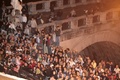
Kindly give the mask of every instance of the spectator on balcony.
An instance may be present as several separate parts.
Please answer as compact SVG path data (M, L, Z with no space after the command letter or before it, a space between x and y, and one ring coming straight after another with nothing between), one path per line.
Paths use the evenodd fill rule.
M22 23L18 22L17 21L16 28L17 31L22 31L23 33L23 28Z
M54 19L51 15L48 20L49 23L50 21L50 23L54 21Z
M22 9L22 13L26 15L28 17L29 16L28 11L28 6L26 2Z
M48 53L47 40L48 35L46 34L43 39L43 51L44 53Z
M52 36L53 46L55 46L56 42L56 35L55 30L52 34Z
M35 30L37 27L37 23L35 19L33 18L32 17L30 24L31 28L31 32L33 36L35 34Z
M53 22L54 21L56 17L55 13L51 13L48 19L48 22Z
M7 23L3 22L0 27L0 31L3 32L1 31L5 31L6 25L6 24Z
M43 14L39 13L37 15L37 24L44 24L44 20L42 19L42 15Z
M87 9L86 10L85 8L84 13L87 17L88 15L89 10Z
M48 53L52 54L50 53L52 53L51 49L52 43L53 42L52 39L51 35L48 35L47 39L47 43Z
M6 7L6 5L4 1L3 0L2 3L2 20L5 15Z
M8 20L8 16L6 10L3 16L3 21L7 22Z
M15 10L13 8L11 14L13 16L15 16Z
M27 24L24 31L24 34L28 36L30 35L30 28Z
M22 20L23 30L23 32L27 23L27 17L24 13L22 16Z
M10 22L9 28L9 32L12 33L14 33L16 31L16 27L14 23L12 22Z
M76 11L73 9L70 13L71 18L72 17L76 17Z
M57 26L55 31L56 35L56 46L60 46L60 39L61 31L59 26Z
M54 6L55 8L54 4L51 4L50 7L50 11L53 12L54 12Z

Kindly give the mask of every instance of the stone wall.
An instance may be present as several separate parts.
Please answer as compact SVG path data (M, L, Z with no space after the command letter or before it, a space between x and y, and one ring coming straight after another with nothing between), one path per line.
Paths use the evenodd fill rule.
M65 48L69 47L69 48L73 49L78 50L79 53L81 51L90 45L94 44L95 43L105 41L112 42L120 46L120 21L116 22L113 23L111 22L105 24L101 24L91 27L90 26L91 30L88 29L87 33L86 31L85 33L86 29L85 28L83 29L84 31L80 33L82 34L78 37L67 40L61 42L61 46L63 46ZM78 35L77 33L76 35Z

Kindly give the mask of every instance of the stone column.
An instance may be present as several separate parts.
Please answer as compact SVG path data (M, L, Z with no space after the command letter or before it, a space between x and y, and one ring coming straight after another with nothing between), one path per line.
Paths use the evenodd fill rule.
M50 1L49 0L45 2L44 5L45 11L48 12L50 11Z
M118 11L114 11L113 14L113 20L119 20L119 12Z
M57 0L57 2L58 8L63 9L63 0Z
M34 14L37 13L36 6L36 4L30 4L29 7L30 10L30 14Z
M93 16L87 16L86 19L86 25L88 26L92 26L93 24Z
M82 0L83 5L84 4L87 4L87 0Z
M100 14L100 22L102 23L106 23L107 19L106 21L106 13L107 15L106 11L104 14L104 12Z
M75 0L70 0L70 6L73 7L75 6Z
M71 29L74 29L78 27L78 20L72 18L71 22L70 26L71 24Z

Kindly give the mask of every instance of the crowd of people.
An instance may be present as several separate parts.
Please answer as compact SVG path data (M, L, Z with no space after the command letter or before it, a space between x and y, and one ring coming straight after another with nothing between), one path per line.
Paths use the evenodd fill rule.
M5 5L4 3L3 5L3 10L2 8L3 13L1 17L0 26L0 72L3 72L7 74L14 75L18 77L22 77L27 79L30 80L119 80L120 78L120 69L118 65L111 62L107 62L103 60L100 60L102 61L98 63L97 64L95 60L92 60L87 56L84 57L76 51L68 49L70 48L64 49L60 47L60 43L61 27L57 25L55 29L51 27L47 30L48 29L39 30L37 27L39 22L44 23L41 19L41 15L36 19L33 17L30 18L32 19L28 19L28 12L27 5L22 8L24 8L22 11L23 15L19 14L11 15L12 11L4 11ZM70 14L71 17L75 17L76 13L74 9L73 9ZM53 10L52 9L51 16L49 20L50 21L52 21L53 17ZM59 12L58 16L61 16L62 12ZM17 11L14 12L17 13Z
M45 38L46 36L48 40L45 44L45 41L41 39L39 40L37 40L37 38L39 35L38 33L35 38L35 36L29 38L29 37L25 35L17 34L16 35L12 34L8 35L4 33L1 33L0 38L0 62L0 71L6 73L6 74L15 75L15 76L25 78L29 80L119 80L120 78L120 70L119 66L114 64L111 62L107 62L103 60L100 60L102 61L98 63L97 64L95 60L91 60L90 58L86 56L86 57L81 56L77 51L72 50L68 49L70 48L64 49L62 47L50 44L49 42L51 38L50 35L44 35ZM50 46L47 46L45 48L46 43ZM43 32L41 35L41 38L43 37Z

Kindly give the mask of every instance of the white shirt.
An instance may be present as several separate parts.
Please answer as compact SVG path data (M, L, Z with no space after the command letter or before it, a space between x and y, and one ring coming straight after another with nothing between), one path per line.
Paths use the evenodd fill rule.
M12 54L12 52L10 51L5 51L7 52L5 53Z
M9 26L10 29L12 29L16 30L16 28L14 24L12 22Z
M119 73L120 69L118 68L114 68L114 71L117 73Z
M27 22L27 17L26 16L22 16L22 22L26 22L25 23Z
M39 43L40 43L40 38L38 37L36 37L36 42Z
M21 14L22 6L19 1L20 0L11 0L11 4L15 10L19 10Z
M36 20L32 19L34 20L31 20L31 27L33 28L37 27L37 23Z
M74 61L69 61L71 67L76 64L75 63Z
M25 27L24 33L29 35L30 34L30 30L28 26L26 29Z
M56 42L56 34L54 33L53 35L52 33L53 41Z

